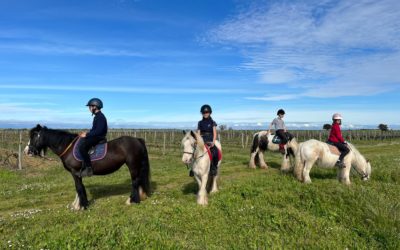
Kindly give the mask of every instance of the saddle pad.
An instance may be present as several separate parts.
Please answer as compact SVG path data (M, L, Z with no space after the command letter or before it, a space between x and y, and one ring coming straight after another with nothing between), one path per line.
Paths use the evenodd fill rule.
M210 148L207 146L204 147L206 148L210 161L212 161L212 154ZM221 161L222 157L222 153L217 147L218 153L218 161Z
M329 144L327 144L331 153L336 155L340 156L340 152L336 146Z
M276 144L281 144L281 138L279 136L275 135L272 140L273 143Z
M107 153L107 143L102 143L104 144L100 144L96 145L93 153L89 154L91 159L91 161L97 161L103 159ZM79 138L75 144L73 150L73 154L74 158L78 161L82 161L83 160L81 155L80 154L79 149L79 145L82 143L81 138Z

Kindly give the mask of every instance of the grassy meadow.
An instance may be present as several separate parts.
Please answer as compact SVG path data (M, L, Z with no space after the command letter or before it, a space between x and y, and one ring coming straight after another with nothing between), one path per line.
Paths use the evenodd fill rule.
M76 212L71 210L70 204L75 198L74 184L71 175L63 169L58 161L35 159L35 166L25 168L21 171L0 167L0 249L264 249L273 248L344 249L349 248L400 249L400 139L388 141L358 141L353 142L372 163L372 177L364 183L356 173L352 173L352 185L346 186L337 182L335 170L312 169L311 176L313 183L308 185L300 183L289 174L279 173L280 155L268 152L265 157L270 167L268 170L248 170L249 150L231 146L225 147L220 180L220 192L209 197L209 206L203 207L196 205L197 185L181 161L181 153L178 147L163 155L160 148L149 148L154 194L139 205L126 206L125 202L130 192L130 178L126 167L109 176L86 178L85 182L90 202L89 210Z

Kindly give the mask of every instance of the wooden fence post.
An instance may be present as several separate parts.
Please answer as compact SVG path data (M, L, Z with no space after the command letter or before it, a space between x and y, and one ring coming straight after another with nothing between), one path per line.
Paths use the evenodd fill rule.
M163 155L165 155L166 145L166 134L164 131L163 136Z
M19 136L19 143L18 158L18 169L21 170L22 170L22 131L20 131Z

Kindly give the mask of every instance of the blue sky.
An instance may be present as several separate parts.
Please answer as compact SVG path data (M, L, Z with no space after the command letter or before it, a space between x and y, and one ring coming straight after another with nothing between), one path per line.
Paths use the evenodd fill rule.
M328 123L333 112L343 113L345 124L372 125L381 123L400 124L400 17L400 2L396 0L370 1L307 1L171 0L103 0L89 1L37 0L33 1L1 0L0 5L0 123L12 121L34 123L90 124L92 119L84 104L92 97L102 98L105 103L104 111L113 127L132 124L193 124L200 119L199 109L202 104L210 103L215 111L212 117L220 123L254 123L263 126L274 117L278 107L287 110L287 123Z

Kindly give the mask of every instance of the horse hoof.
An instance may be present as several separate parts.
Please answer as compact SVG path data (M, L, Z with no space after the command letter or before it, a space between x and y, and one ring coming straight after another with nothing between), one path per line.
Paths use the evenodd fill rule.
M261 168L259 169L268 169L268 165L263 165L259 167Z
M131 201L133 200L129 197L125 203L127 205L138 204L141 202L137 202Z
M207 198L202 198L204 199L199 199L197 202L198 204L204 206L208 205L208 201Z

